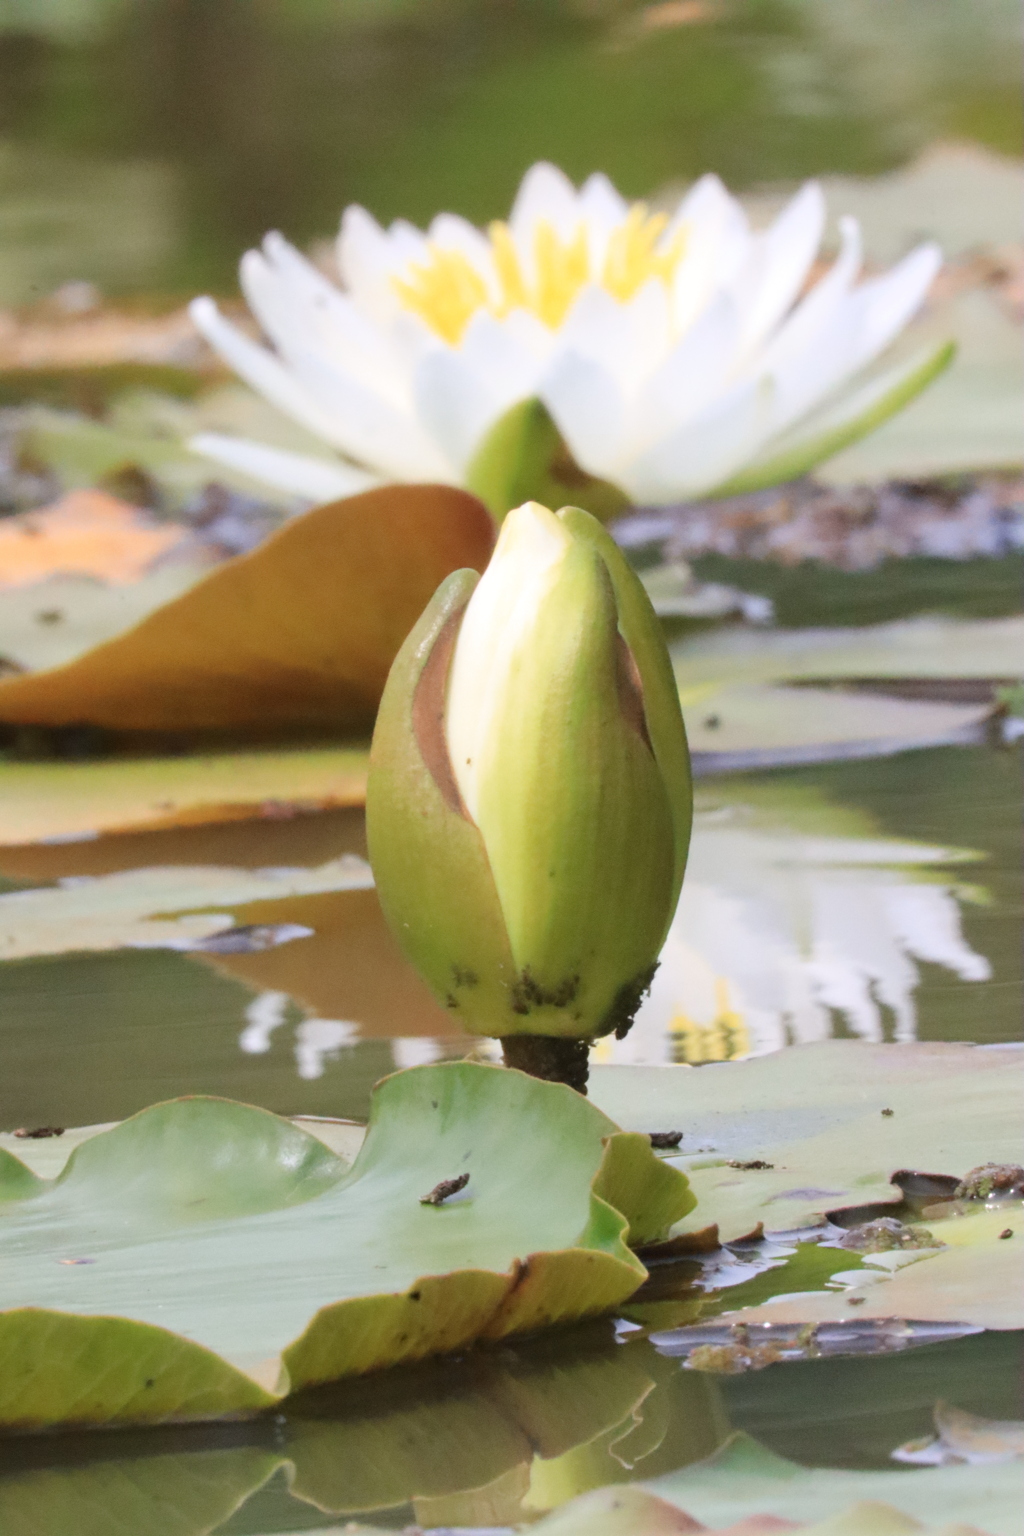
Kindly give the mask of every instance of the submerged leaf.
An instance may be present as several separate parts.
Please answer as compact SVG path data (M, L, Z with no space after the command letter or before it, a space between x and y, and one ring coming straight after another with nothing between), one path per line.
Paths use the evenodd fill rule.
M766 1449L746 1434L738 1433L713 1457L645 1485L648 1490L717 1530L755 1515L809 1523L808 1536L823 1522L821 1536L833 1531L856 1536L898 1536L918 1528L917 1520L948 1531L975 1531L980 1522L988 1536L1015 1536L1019 1528L1019 1469L1015 1467L944 1467L913 1471L853 1471L803 1467Z
M0 680L0 722L56 727L87 724L112 730L161 732L330 729L334 732L370 724L394 655L440 580L460 566L482 569L490 554L494 528L481 503L464 492L446 486L391 486L320 507L286 525L249 554L229 560L188 591L122 634L71 662L46 672Z
M24 1166L10 1155L0 1167L8 1256L0 1286L1 1425L24 1429L60 1424L150 1423L252 1412L299 1388L610 1310L633 1291L647 1272L624 1243L628 1229L679 1218L693 1203L684 1177L674 1177L674 1201L661 1191L655 1219L648 1192L657 1160L572 1090L497 1068L462 1063L412 1069L387 1079L375 1091L368 1134L351 1170L318 1139L267 1112L222 1100L186 1099L155 1107L79 1145L56 1180L26 1191ZM436 1207L420 1205L423 1189L469 1171L470 1198ZM615 1209L596 1191L614 1192Z
M75 573L117 583L132 583L161 555L166 553L188 533L184 526L163 522L100 490L72 490L51 506L0 521L0 589L34 583L55 573Z

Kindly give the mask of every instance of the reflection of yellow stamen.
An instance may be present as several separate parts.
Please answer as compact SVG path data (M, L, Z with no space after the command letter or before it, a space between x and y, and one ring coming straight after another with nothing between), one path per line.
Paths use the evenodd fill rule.
M587 227L581 221L569 238L563 238L548 220L537 220L533 230L533 280L529 281L508 224L497 222L488 227L496 292L489 292L486 280L464 254L429 243L427 261L410 264L404 275L392 277L392 287L402 303L448 343L458 344L472 316L483 309L500 318L519 307L530 312L553 330L562 324L579 293L590 280L599 281L618 301L625 302L653 277L669 285L685 246L685 232L680 229L664 249L658 247L668 222L664 214L649 215L644 204L634 204L623 223L610 236L601 274L591 274Z
M748 1054L750 1047L749 1031L741 1015L729 1006L728 982L723 978L715 978L716 1015L710 1025L700 1025L681 1012L674 1015L667 1029L675 1044L674 1058L694 1065L717 1061L733 1060Z

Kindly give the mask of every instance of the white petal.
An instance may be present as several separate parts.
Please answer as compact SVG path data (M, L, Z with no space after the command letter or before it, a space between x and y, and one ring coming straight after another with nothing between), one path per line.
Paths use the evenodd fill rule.
M699 412L705 412L717 394L724 390L731 371L739 336L739 326L734 301L726 294L719 294L646 381L632 404L629 435L630 449L634 453L666 436Z
M576 189L564 172L548 162L537 162L525 173L515 198L509 220L510 227L519 244L520 237L526 237L526 243L531 247L533 229L538 220L548 220L563 237L571 236L580 218Z
M859 274L862 257L862 246L859 224L854 218L844 218L840 221L841 243L840 253L830 270L798 305L779 330L759 359L759 366L775 367L784 365L790 359L799 354L826 324L849 293Z
M752 349L771 332L789 309L801 289L820 243L825 224L825 204L820 185L810 181L795 196L767 230L756 237L748 269L737 280L737 297L740 304L744 345Z
M859 291L865 306L863 340L858 352L858 367L878 354L895 337L921 305L930 286L942 263L942 252L936 244L929 243L919 246L887 273L862 285Z
M236 373L273 404L318 436L338 447L344 447L330 412L296 380L275 355L246 336L220 314L212 299L206 297L193 300L188 310L198 330Z
M682 258L676 268L672 286L672 306L677 333L681 334L693 323L715 294L732 283L748 256L751 239L747 218L740 204L731 197L718 178L710 175L700 179L684 200L673 223L686 228L686 243Z
M407 268L411 262L423 262L429 259L427 241L423 234L405 221L397 221L385 232L365 209L353 204L343 214L337 245L337 261L341 278L360 306L381 320L393 316L402 306L392 286L392 277Z
M716 404L714 411L688 422L631 462L616 466L610 476L640 504L666 504L703 494L723 481L759 449L771 426L772 388L768 380L747 383Z
M573 352L567 352L555 361L541 388L540 393L576 462L590 473L606 477L617 461L625 423L625 406L615 375L598 363Z
M417 371L415 385L416 408L420 422L445 455L452 473L460 478L484 435L512 401L488 386L488 382L456 351L439 349L421 359Z
M539 355L528 328L525 340L522 326L517 323L516 314L530 320L534 319L520 310L500 320L482 309L469 322L458 350L467 365L477 373L504 409L516 400L536 394L544 358L549 349L550 332L538 322L538 327L545 339L544 351Z
M344 212L336 245L336 257L340 277L350 292L373 312L388 312L396 302L390 284L393 259L391 246L384 231L368 212L358 205L350 205Z
M601 273L605 263L609 239L614 230L624 222L629 210L629 205L604 173L595 173L589 177L580 190L577 203L579 217L586 223L591 273Z
M276 449L248 440L215 433L201 433L189 439L187 445L190 450L217 463L243 473L256 481L318 503L329 501L356 494L380 483L378 478L357 468L288 451Z
M240 271L243 290L251 309L286 361L292 346L300 339L304 346L358 377L363 383L397 405L407 405L409 398L408 370L399 352L389 342L388 333L357 308L352 299L340 292L279 235L269 235L264 242L266 255L250 251L243 259Z
M335 424L332 442L349 456L394 479L405 481L451 481L452 471L438 446L430 440L412 414L396 409L339 368L325 363L320 356L295 345L290 350L290 362L300 383L328 413Z

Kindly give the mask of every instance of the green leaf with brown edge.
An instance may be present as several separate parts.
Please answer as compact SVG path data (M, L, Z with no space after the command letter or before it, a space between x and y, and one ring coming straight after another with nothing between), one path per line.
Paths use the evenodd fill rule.
M451 486L393 485L322 506L290 521L252 552L225 562L190 590L143 618L135 627L66 664L44 672L0 679L0 723L49 727L90 725L115 732L185 733L207 731L269 734L327 729L338 734L371 724L392 660L443 577L459 567L485 568L493 543L494 527L481 501Z
M314 1136L265 1111L223 1100L193 1098L155 1107L78 1145L56 1180L30 1190L13 1157L0 1166L10 1184L4 1218L5 1262L0 1280L1 1427L24 1430L66 1424L152 1423L253 1413L300 1388L608 1311L630 1296L647 1272L625 1244L626 1232L676 1220L693 1204L685 1177L673 1173L674 1198L655 1156L570 1089L495 1067L449 1063L397 1073L374 1090L368 1134L352 1168ZM434 1207L420 1203L431 1188L461 1172L471 1173L465 1196ZM615 1191L617 1210L596 1191Z
M493 425L478 448L466 472L466 487L482 499L499 523L510 510L532 499L554 510L566 504L578 505L604 523L623 512L630 504L628 496L611 483L589 475L576 464L546 407L538 398L530 398L516 403Z

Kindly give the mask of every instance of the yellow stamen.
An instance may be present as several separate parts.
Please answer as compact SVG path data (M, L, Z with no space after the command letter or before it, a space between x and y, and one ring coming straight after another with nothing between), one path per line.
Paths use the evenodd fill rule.
M613 232L609 242L602 279L605 289L622 302L628 301L651 277L659 278L669 285L685 245L685 230L679 229L665 251L656 250L657 243L668 223L667 216L662 213L648 215L645 204L639 203L632 206L623 225Z
M670 283L685 246L685 232L680 228L665 249L657 248L668 222L664 214L650 215L643 203L633 205L622 225L611 234L601 276L591 274L587 228L581 221L569 238L563 238L548 220L538 220L533 231L534 281L529 283L508 225L497 221L488 228L497 294L491 293L482 275L463 254L429 242L427 262L410 264L405 275L392 277L392 287L402 302L450 345L457 345L473 315L483 309L500 318L517 308L528 310L552 330L560 327L584 285L596 279L618 300L625 303L652 277Z
M502 298L498 314L505 314L516 308L530 308L529 297L518 254L511 232L507 224L495 220L489 227L488 232L491 242L495 268L502 291Z
M537 279L532 308L541 320L553 330L563 322L574 300L589 278L589 258L586 227L579 224L570 242L563 243L553 226L547 220L539 220L534 230L534 249Z
M488 303L488 292L483 279L462 253L442 248L431 242L428 247L431 261L427 264L410 264L408 278L392 277L393 288L406 307L421 317L435 332L452 345L457 344L473 314Z

